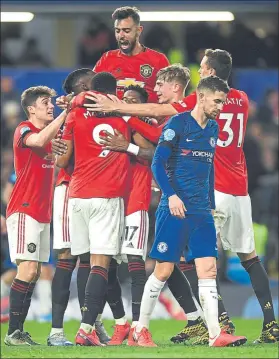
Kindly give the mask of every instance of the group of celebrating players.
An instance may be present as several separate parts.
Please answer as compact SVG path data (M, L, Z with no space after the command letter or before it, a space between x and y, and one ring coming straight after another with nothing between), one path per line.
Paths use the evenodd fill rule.
M53 202L54 250L58 250L58 259L52 285L52 328L46 343L51 346L67 346L74 345L66 338L63 328L63 319L70 295L69 289L73 271L78 264L77 283L82 319L75 340L76 345L87 346L121 345L126 339L129 346L155 347L149 328L150 319L160 293L166 283L187 316L187 326L170 340L175 343L190 341L194 344L205 344L218 347L243 345L247 339L243 336L234 336L235 328L228 315L221 297L217 277L217 235L219 235L223 248L237 253L249 276L263 313L263 327L257 343L273 343L279 340L279 329L275 319L271 294L267 275L255 251L250 198L247 187L247 173L243 148L243 144L248 115L248 98L244 92L227 87L232 65L232 57L226 50L206 50L200 65L200 81L195 92L185 98L185 91L190 80L190 71L180 64L170 65L165 55L145 47L139 41L142 29L138 9L130 7L123 7L115 10L112 16L119 49L106 52L93 69L78 69L69 74L62 86L67 95L59 97L55 103L64 110L57 118L53 118L54 106L51 101L56 92L45 86L31 87L22 93L21 103L28 118L16 128L14 139L14 156L17 179L7 209L7 225L11 260L17 264L17 274L11 286L9 329L4 341L6 345L38 345L24 329L24 322L29 310L32 294L41 270L41 262L48 262L50 250L50 226ZM149 225L148 212L151 196L152 174L162 193L156 216L155 238L149 256L156 260L154 272L146 279L145 263ZM127 321L121 297L121 289L117 276L117 266L123 261L127 263L131 278L132 324ZM109 338L101 319L106 301L111 308L115 321L114 334ZM60 168L53 195L55 165Z

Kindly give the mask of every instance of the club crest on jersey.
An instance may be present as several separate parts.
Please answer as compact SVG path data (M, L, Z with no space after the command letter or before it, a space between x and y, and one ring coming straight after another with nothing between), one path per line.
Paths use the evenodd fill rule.
M175 131L171 129L167 129L164 133L164 140L169 141L171 141L175 136Z
M216 141L214 137L211 137L209 141L210 145L214 148L216 145Z
M36 251L36 244L33 243L29 243L27 246L28 252L33 253Z
M30 128L26 126L27 127L22 127L20 130L20 134L22 135L26 132L32 130Z
M168 245L164 242L160 242L159 244L158 242L157 249L160 253L165 253L168 249Z
M142 76L146 78L147 78L151 77L153 70L153 69L150 65L146 64L140 66L140 72L141 76Z

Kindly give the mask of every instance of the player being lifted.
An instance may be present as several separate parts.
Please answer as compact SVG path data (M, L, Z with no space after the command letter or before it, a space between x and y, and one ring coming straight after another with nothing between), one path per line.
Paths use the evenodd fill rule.
M140 346L157 346L153 342L148 329L150 318L158 297L165 283L173 271L175 263L179 261L182 252L187 245L189 249L187 261L195 261L199 280L199 295L209 332L209 346L221 346L240 345L246 342L246 337L235 337L220 330L218 319L218 302L216 284L216 272L217 240L213 217L211 211L215 209L214 192L214 167L213 163L215 148L218 137L218 126L215 120L223 106L229 89L226 83L217 77L207 77L199 82L197 89L198 99L196 106L191 113L185 113L172 117L165 126L156 149L152 164L152 169L155 179L162 191L162 197L156 213L156 219L155 240L149 255L156 260L155 270L146 283L142 301L139 322L134 333L135 338Z
M139 10L134 7L125 6L116 9L113 13L112 17L114 24L115 37L118 44L119 49L106 52L97 63L92 71L96 72L107 71L114 75L117 80L117 94L118 98L123 98L124 89L130 85L138 85L145 88L148 93L148 102L157 102L157 97L153 90L155 84L157 72L162 68L169 65L169 62L165 55L154 50L147 48L140 43L140 36L144 27L140 24L140 19Z
M247 95L242 91L231 88L224 106L217 120L220 130L216 150L215 163L215 178L216 204L215 223L223 248L237 253L245 270L249 274L252 286L262 309L264 319L261 335L255 342L260 344L279 341L279 329L275 319L273 304L268 277L255 250L250 198L248 192L247 170L243 147L248 116L249 103ZM92 99L97 103L87 106L100 111L116 111L120 113L138 116L170 116L182 111L191 110L195 105L197 97L195 92L189 96L184 98L182 102L171 105L147 104L133 105L111 101L94 95ZM201 62L199 72L201 78L211 75L216 75L228 82L232 67L232 57L227 51L218 49L207 49ZM153 131L152 127L139 121L130 119L137 124L134 128L142 134L141 128L145 126L144 137L151 139L147 135ZM154 142L159 135L157 131L153 137Z
M21 104L27 116L27 120L20 123L15 130L13 146L15 162L15 171L17 178L7 208L7 227L11 261L17 263L17 274L12 284L10 292L10 316L8 332L4 340L5 345L36 345L29 334L24 331L23 327L30 305L34 287L40 275L42 262L48 262L50 254L50 227L53 191L54 171L54 164L50 141L54 138L66 117L68 111L63 111L54 121L53 116L54 106L51 101L52 97L56 95L55 91L45 86L37 86L25 90L21 96ZM65 149L62 145L61 154L65 153Z

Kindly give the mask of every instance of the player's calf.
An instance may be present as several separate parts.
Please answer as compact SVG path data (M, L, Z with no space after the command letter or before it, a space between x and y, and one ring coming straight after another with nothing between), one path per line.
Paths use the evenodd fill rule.
M76 265L77 258L70 255L70 248L59 252L55 273L52 282L52 328L49 336L47 341L48 345L59 346L67 346L73 344L67 340L64 334L63 327L63 321L65 312L68 304L70 293L69 289L72 275L74 269Z
M28 313L29 308L35 284L40 274L41 268L41 264L37 262L33 261L18 261L18 271L17 275L12 284L10 292L10 300L9 323L8 336L14 333L18 328L22 333L25 319Z

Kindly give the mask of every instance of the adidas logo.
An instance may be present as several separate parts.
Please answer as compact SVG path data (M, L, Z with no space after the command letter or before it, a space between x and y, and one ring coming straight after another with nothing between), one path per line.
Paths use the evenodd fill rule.
M270 302L266 302L268 303L264 306L264 309L268 310L266 309L272 309L272 306Z
M132 242L131 242L125 247L130 248L134 248L134 244L133 246Z

